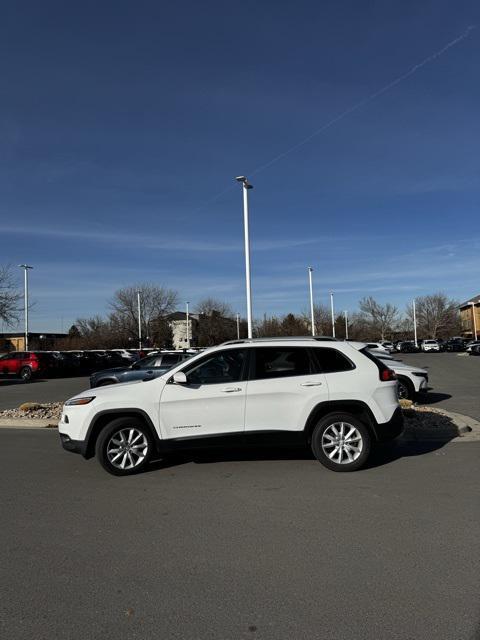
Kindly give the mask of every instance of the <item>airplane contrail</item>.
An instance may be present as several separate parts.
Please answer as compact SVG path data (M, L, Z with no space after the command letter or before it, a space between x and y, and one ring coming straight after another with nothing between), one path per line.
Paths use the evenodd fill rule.
M413 66L406 72L390 82L375 92L361 100L342 112L300 141L273 158L266 163L247 173L248 176L256 175L303 146L316 137L346 117L374 100L399 84L417 72L421 68L440 57L451 48L458 44L469 36L471 31L475 29L477 25L471 25L460 35L449 42L440 49ZM207 206L215 202L225 194L234 189L236 185L231 185L222 190L199 207L195 212L202 210Z
M266 163L249 172L249 175L255 175L259 173L285 157L328 129L346 117L374 100L402 82L411 76L424 66L438 58L450 49L468 37L471 31L476 28L476 25L470 25L462 34L451 41L439 50L433 53L406 72L367 97L345 110L309 135L288 149L276 156Z

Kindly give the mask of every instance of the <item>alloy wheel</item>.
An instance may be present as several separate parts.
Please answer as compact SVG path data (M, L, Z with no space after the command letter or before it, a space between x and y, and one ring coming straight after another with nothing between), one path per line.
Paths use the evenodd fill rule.
M338 422L330 425L325 429L322 435L322 448L325 455L333 462L340 464L348 464L357 460L361 453L363 448L363 440L360 431L354 426L346 422Z
M148 452L148 441L144 433L136 428L124 428L114 433L108 441L106 449L107 458L111 465L122 470L128 470L139 466L145 458Z

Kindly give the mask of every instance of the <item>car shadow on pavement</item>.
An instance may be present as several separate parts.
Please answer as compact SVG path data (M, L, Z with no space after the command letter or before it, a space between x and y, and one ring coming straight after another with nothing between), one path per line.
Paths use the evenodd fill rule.
M438 403L444 400L450 399L452 397L450 394L434 392L429 392L424 394L418 398L418 404L425 405L429 405Z
M256 447L237 449L218 449L214 451L209 450L190 452L179 452L162 459L153 461L145 471L148 472L180 466L187 464L213 464L227 462L234 462L302 460L311 460L315 459L309 447L296 446L291 448L281 447ZM429 440L416 441L404 438L403 436L392 442L374 445L370 458L366 465L359 471L380 467L405 457L425 455L440 449L458 434L453 433Z

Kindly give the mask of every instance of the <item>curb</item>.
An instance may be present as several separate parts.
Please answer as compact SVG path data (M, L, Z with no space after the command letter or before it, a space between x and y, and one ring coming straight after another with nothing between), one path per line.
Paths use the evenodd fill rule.
M0 428L28 429L49 428L55 428L58 426L57 421L52 419L24 418L2 418L0 421Z
M439 408L435 408L434 412L449 418L458 431L458 435L453 437L444 430L443 433L441 431L426 433L416 433L410 438L407 429L402 436L404 440L409 441L424 442L438 440L436 441L462 442L480 441L480 422L469 416Z

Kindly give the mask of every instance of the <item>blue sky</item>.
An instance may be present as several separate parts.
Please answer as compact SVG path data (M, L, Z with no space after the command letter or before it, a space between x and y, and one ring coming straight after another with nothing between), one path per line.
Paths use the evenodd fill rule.
M248 175L255 188L250 194L254 315L302 311L308 304L307 265L314 266L315 301L328 303L328 290L334 289L337 309L355 310L358 299L368 294L403 307L413 296L441 290L460 300L478 293L479 253L480 13L479 2L423 1L244 1L239 5L223 2L46 2L5 4L0 25L0 64L2 83L0 106L0 202L1 264L32 263L31 294L36 304L31 316L31 331L58 331L80 317L106 312L108 300L117 287L147 281L178 289L182 303L212 296L228 301L238 312L245 313L242 200L234 175ZM382 94L360 106L302 146L261 169L338 116L374 94L478 24L466 37Z

